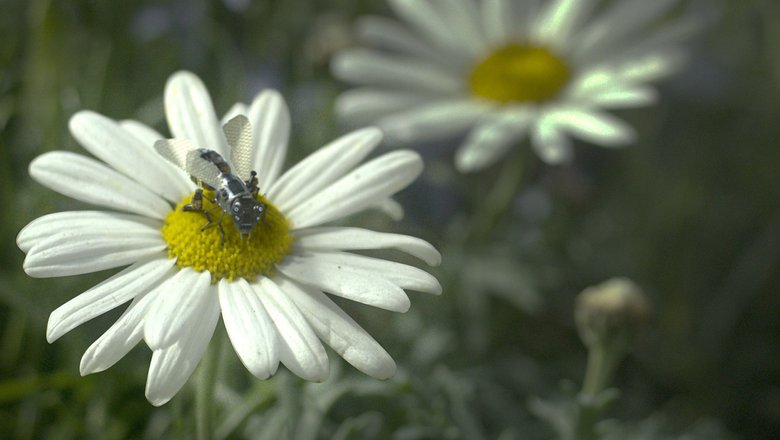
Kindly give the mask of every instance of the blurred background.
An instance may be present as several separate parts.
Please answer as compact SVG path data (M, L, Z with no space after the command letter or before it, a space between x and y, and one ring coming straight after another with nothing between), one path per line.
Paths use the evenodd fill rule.
M572 164L551 168L529 154L521 188L507 212L475 239L464 239L481 214L481 198L495 184L496 169L463 176L452 169L452 146L438 145L419 149L427 161L424 176L399 196L407 215L399 224L375 212L354 218L353 224L424 237L442 251L444 264L433 270L445 288L441 298L412 293L412 309L404 316L338 301L396 358L400 372L386 383L363 376L331 352L333 376L323 384L306 384L282 370L268 382L251 377L225 343L216 398L218 438L385 438L554 438L581 383L587 356L573 322L573 309L577 293L612 276L627 276L642 287L654 311L649 325L639 334L611 384L621 392L603 414L602 433L611 438L780 438L780 110L780 2L769 0L726 0L699 3L719 10L711 28L692 43L690 65L679 74L659 84L661 103L649 108L615 112L636 127L640 141L620 151L579 144ZM206 82L219 113L269 87L282 91L292 112L293 129L288 166L345 131L332 112L333 99L346 87L331 77L327 63L334 50L352 45L351 23L365 13L391 15L381 0L68 1L0 0L0 291L0 438L191 438L194 434L192 383L161 409L152 407L143 396L150 351L141 345L108 371L82 378L77 371L81 354L122 312L116 309L48 345L44 335L49 312L106 277L107 273L56 279L31 279L24 274L15 235L38 215L84 206L45 189L28 178L27 165L37 154L56 149L85 153L68 133L68 118L79 109L90 109L116 119L138 119L167 133L161 97L167 76L180 69L192 70Z

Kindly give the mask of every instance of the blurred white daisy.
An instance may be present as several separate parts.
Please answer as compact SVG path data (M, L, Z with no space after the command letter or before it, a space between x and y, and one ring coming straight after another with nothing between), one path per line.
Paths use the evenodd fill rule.
M447 139L468 133L456 154L456 168L465 172L482 169L500 160L514 144L528 137L536 153L547 163L561 163L572 156L572 136L607 148L633 143L636 134L630 126L603 110L648 105L657 99L656 91L646 83L673 73L684 58L678 43L699 28L699 22L688 18L668 22L661 20L678 0L616 0L603 7L600 0L482 0L388 0L393 11L403 20L403 24L381 17L362 17L355 27L359 38L374 49L359 48L342 51L331 64L333 75L361 87L343 93L337 100L337 111L346 121L357 124L374 123L384 130L389 140L406 143Z
M251 168L258 171L260 199L268 209L247 239L241 236L229 218L222 223L223 238L218 227L201 228L207 222L203 212L184 212L182 206L190 202L195 187L188 175L161 157L152 146L164 137L136 121L116 122L93 112L81 111L70 120L71 134L98 160L62 150L43 154L30 164L30 175L40 183L64 195L109 210L59 212L35 219L18 234L17 243L26 254L24 270L33 277L67 276L129 266L55 310L50 316L46 337L51 343L71 329L126 302L131 302L121 317L83 355L80 370L83 375L108 369L143 339L153 352L146 385L147 400L158 406L171 399L192 373L206 349L220 316L238 356L252 374L263 379L275 373L279 362L305 380L320 381L327 379L329 364L322 340L356 368L378 379L394 375L396 364L384 349L323 292L400 313L411 306L404 289L440 294L440 283L426 271L407 265L348 251L395 248L437 266L441 256L430 244L417 238L356 228L321 225L381 204L392 206L389 197L411 183L423 169L420 157L412 151L396 151L360 164L382 139L377 128L362 129L338 138L282 174L290 128L289 112L281 96L272 90L260 93L250 106L236 105L228 115L245 114L254 132L237 139L221 127L204 84L193 73L181 72L171 76L165 91L165 110L174 141L161 141L163 147L188 139L188 148L205 147L240 165L233 170L245 179ZM204 209L212 207L206 196Z

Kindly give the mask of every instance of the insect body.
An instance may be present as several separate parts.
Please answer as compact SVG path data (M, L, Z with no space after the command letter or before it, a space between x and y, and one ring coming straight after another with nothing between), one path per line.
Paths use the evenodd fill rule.
M190 203L183 207L184 211L202 212L208 221L201 229L216 224L224 241L222 222L225 215L229 215L234 225L242 237L248 237L260 221L264 220L267 207L263 202L257 199L258 189L258 179L255 171L250 171L251 145L251 127L247 118L239 115L227 122L223 127L227 141L231 148L231 163L237 168L235 173L228 162L216 151L204 148L196 148L186 139L170 139L157 141L154 146L160 154L190 174L191 178L199 187L195 192ZM214 199L209 199L215 206L209 209L203 207L204 190L214 191ZM212 217L212 211L220 208L221 214L216 223Z
M230 216L235 226L242 236L248 236L252 231L258 222L264 219L266 210L265 204L255 198L258 192L256 173L252 170L249 180L245 181L233 174L227 162L216 151L205 149L197 149L188 151L187 158L188 168L194 170L203 169L204 165L197 162L206 161L219 171L220 186L215 187L207 183L196 174L192 174L193 180L205 189L214 191L214 198L213 203L222 210L222 216L226 214ZM202 200L203 190L199 187L193 196L191 203L182 207L186 211L192 211L203 212L208 221L205 228L214 223L208 210L203 210ZM222 217L217 224L224 240L224 232L221 225Z

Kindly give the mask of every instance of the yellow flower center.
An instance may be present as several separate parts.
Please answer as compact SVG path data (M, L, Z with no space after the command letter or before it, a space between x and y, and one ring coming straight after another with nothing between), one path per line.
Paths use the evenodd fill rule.
M253 280L259 275L271 276L276 263L280 262L289 252L294 238L290 233L290 223L278 209L263 197L258 195L257 199L266 205L265 218L258 222L248 237L242 237L228 214L223 217L223 210L213 203L213 192L203 191L203 210L209 213L212 220L210 226L204 212L184 211L183 206L191 202L192 194L186 196L166 218L162 230L163 239L168 243L168 258L176 258L178 268L190 267L197 271L210 271L213 284L223 278L231 281L237 278ZM224 240L220 231L220 224L224 235Z
M515 102L542 102L554 97L566 83L570 77L570 70L564 62L545 48L511 43L495 51L478 63L471 73L470 80L470 88L473 95L504 103Z

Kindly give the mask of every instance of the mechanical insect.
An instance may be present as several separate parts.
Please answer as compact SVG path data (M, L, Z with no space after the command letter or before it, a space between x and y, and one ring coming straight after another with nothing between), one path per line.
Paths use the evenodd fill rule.
M194 148L189 141L180 139L160 140L154 145L158 152L188 173L192 179L198 186L189 204L183 205L183 211L202 212L208 222L202 226L201 231L213 225L218 226L223 243L225 234L221 223L227 214L243 238L248 238L258 223L265 219L267 206L257 198L258 192L258 180L256 171L245 172L249 169L248 158L251 152L251 130L247 117L237 116L225 124L224 129L228 143L231 147L231 157L239 172L234 174L229 163L216 151L205 148ZM203 198L205 198L216 206L204 210ZM214 199L208 199L203 190L213 191ZM220 210L219 218L215 221L213 211ZM239 173L248 174L243 180Z

